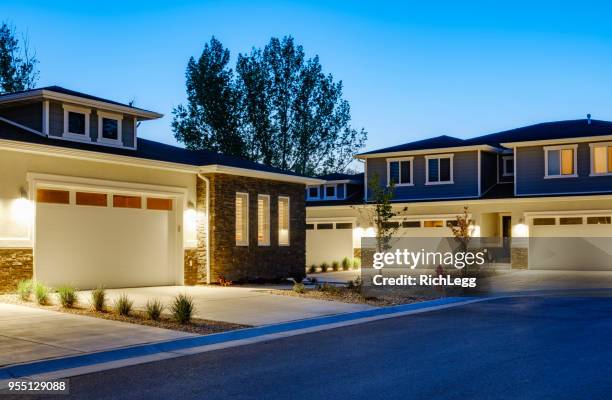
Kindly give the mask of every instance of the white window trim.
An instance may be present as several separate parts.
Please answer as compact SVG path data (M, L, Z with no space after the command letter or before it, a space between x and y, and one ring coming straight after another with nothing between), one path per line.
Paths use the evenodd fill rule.
M454 154L445 154L443 155L431 155L425 156L426 172L426 180L425 185L435 185L454 184ZM450 181L429 181L429 159L443 159L445 158L450 159ZM438 166L438 178L440 174L440 169Z
M98 119L98 136L97 141L101 143L111 144L116 145L122 145L122 125L123 115L119 114L97 111ZM103 130L102 122L103 118L115 120L117 121L117 139L110 139L102 137L102 128Z
M390 173L390 166L392 162L400 162L399 168L400 180L401 182L401 161L410 161L410 183L401 183L397 182L394 187L409 186L414 186L414 175L413 171L414 163L414 157L400 157L398 158L389 158L386 160L387 164L387 186L389 186L391 180Z
M63 104L64 115L63 122L63 130L62 137L67 138L73 140L84 142L91 142L90 122L90 118L91 110L87 108L80 107L69 105ZM69 132L69 117L68 119L69 112L77 113L85 115L85 133L83 134L73 133Z
M544 179L574 178L578 177L577 172L577 144L573 144L569 145L545 146L544 149L544 164L545 170ZM573 173L569 175L561 175L563 174L555 175L548 175L548 152L551 151L558 150L560 151L564 149L572 149L574 158L573 163ZM560 173L562 168L561 162L562 162L560 155Z
M594 177L601 176L608 176L612 175L612 172L600 173L595 173L595 162L594 164L595 158L594 149L597 147L606 147L606 167L608 164L608 154L607 147L612 147L612 142L599 142L595 143L589 143L590 149L590 176Z
M235 198L236 198L240 195L241 195L245 196L246 204L246 210L245 217L246 229L245 236L242 241L240 241L236 240L236 246L248 246L249 244L249 194L244 192L236 192L236 194Z
M318 185L314 186L307 186L307 200L320 200L320 186ZM310 190L312 189L316 189L317 193L317 196L315 197L311 197L310 194Z
M258 246L270 246L270 236L271 229L270 218L270 214L271 200L269 195L258 194L258 211L257 215L258 219L258 236L257 234L258 242ZM259 241L259 198L263 198L267 199L267 206L268 204L267 210L264 210L264 214L268 214L267 215L268 228L266 234L263 241Z
M510 176L514 176L514 172L510 173L507 170L507 161L512 160L513 166L514 164L514 156L503 156L502 158L503 170L503 174L502 176L506 177Z
M337 198L337 185L335 184L328 184L324 186L324 198L328 200L336 200ZM328 196L327 193L327 188L329 187L333 187L334 189L334 196Z
M279 232L278 241L278 245L281 246L290 246L291 239L290 236L290 231L291 227L290 218L291 213L290 210L291 210L290 199L288 196L278 196L277 210L279 210L278 215L278 234ZM280 203L281 199L286 199L287 201L287 243L281 243L280 238L280 232L281 228L280 223Z

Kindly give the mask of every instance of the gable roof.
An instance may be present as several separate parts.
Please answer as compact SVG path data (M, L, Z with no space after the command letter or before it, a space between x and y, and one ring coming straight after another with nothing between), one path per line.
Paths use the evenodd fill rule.
M326 181L342 181L346 180L350 181L363 182L364 173L351 174L343 173L331 173L329 174L317 176L317 178L322 179Z
M407 151L422 150L442 148L463 146L465 142L463 139L453 137L446 135L441 135L436 137L416 141L371 151L358 154L357 156L381 153L387 153Z
M50 138L34 133L0 120L0 140L5 140L37 145L51 146L57 148L69 149L128 157L143 160L158 161L195 167L220 166L236 168L295 177L301 180L311 180L313 184L322 183L320 180L302 175L289 171L269 166L236 157L227 156L204 150L191 150L137 137L137 149L129 149L97 145L93 143L89 143Z
M0 103L13 102L41 98L48 98L59 97L66 100L76 102L84 102L93 104L106 105L120 110L126 113L131 113L146 119L151 119L160 118L164 115L156 112L140 108L127 104L91 95L85 93L67 89L57 85L49 86L26 90L17 92L7 93L0 95Z

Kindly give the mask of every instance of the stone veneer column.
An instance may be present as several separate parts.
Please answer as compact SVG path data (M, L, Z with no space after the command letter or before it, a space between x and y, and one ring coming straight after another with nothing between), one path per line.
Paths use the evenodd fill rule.
M16 290L17 284L20 280L31 279L33 278L33 249L0 249L0 293L5 292L11 292Z

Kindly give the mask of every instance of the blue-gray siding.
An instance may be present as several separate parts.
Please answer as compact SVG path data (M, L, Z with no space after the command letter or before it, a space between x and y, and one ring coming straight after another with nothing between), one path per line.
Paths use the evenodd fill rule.
M477 151L454 153L453 168L454 184L429 185L425 185L426 179L426 173L425 156L420 155L414 157L413 176L414 186L402 186L396 187L394 200L414 200L454 198L478 197L478 158ZM372 158L367 160L367 176L370 180L374 175L378 175L381 186L387 186L387 158ZM368 198L371 198L371 191L368 187Z
M519 147L515 152L517 170L515 174L517 195L524 195L551 194L574 193L601 192L612 192L612 176L604 176L590 177L590 147L588 143L582 143L578 145L577 158L577 171L578 177L546 179L544 178L545 174L545 153L542 146L524 147Z
M484 193L497 183L497 165L498 159L496 153L481 151L481 193Z
M4 108L0 109L0 116L25 126L42 133L42 101L29 104Z

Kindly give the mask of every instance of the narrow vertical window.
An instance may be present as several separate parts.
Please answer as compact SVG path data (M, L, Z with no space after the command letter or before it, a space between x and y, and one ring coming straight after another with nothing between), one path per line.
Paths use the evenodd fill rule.
M258 195L258 246L270 246L270 196L266 195Z
M278 215L279 233L278 231L279 239L279 245L284 246L289 245L290 213L290 202L288 197L278 197Z
M248 246L248 193L236 193L235 207L236 223L236 246Z

